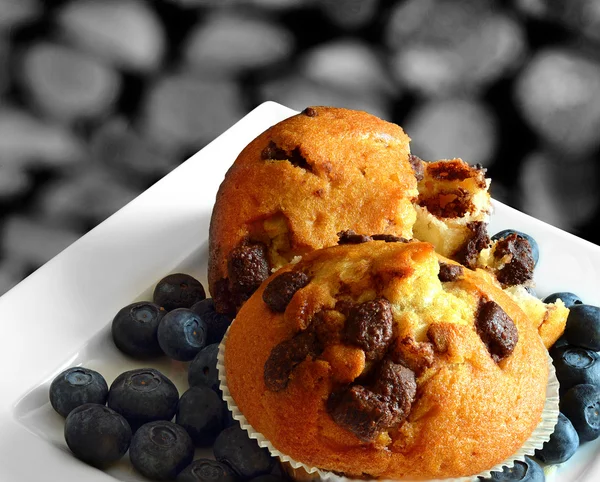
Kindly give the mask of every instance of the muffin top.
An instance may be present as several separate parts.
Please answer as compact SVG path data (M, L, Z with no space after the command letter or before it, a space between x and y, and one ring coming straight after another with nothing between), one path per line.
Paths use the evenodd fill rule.
M409 138L399 126L385 121L365 112L329 107L309 107L300 114L291 117L270 128L255 139L242 151L228 172L218 192L210 227L209 286L219 312L234 313L269 274L298 256L319 248L337 244L337 232L348 229L368 233L387 233L410 238L416 215L412 202L418 197L417 180L409 159Z
M509 296L481 275L436 254L430 243L406 242L389 234L361 244L347 244L314 251L268 278L244 305L231 327L226 341L225 364L228 386L235 403L257 432L262 433L278 450L303 463L354 477L401 479L425 479L468 476L489 469L517 451L541 420L548 374L547 354L534 326ZM354 242L350 234L346 243Z

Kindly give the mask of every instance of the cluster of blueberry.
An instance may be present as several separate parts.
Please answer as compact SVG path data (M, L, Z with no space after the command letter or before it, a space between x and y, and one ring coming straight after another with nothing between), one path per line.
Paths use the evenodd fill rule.
M256 482L279 482L279 478L271 474L275 462L266 449L260 448L232 418L221 397L217 368L218 346L231 322L230 318L216 313L212 299L207 299L202 284L188 274L174 274L161 279L154 291L153 302L139 302L128 305L118 312L112 323L112 336L116 346L127 355L145 359L165 354L176 361L191 361L188 372L189 389L180 397L177 388L163 373L151 367L127 371L118 376L109 387L101 373L82 367L69 368L56 377L50 387L49 397L52 407L66 419L64 432L67 445L76 457L93 466L104 468L122 458L128 450L132 465L142 475L155 480L222 482L249 480ZM216 461L204 458L193 461L195 447L212 447Z
M562 464L573 456L582 442L592 441L600 437L600 355L596 352L600 351L600 307L584 304L578 296L569 292L560 292L551 295L543 300L548 304L560 298L570 310L565 331L563 335L550 350L560 387L560 412L554 432L541 450L536 451L536 458L547 464ZM481 480L498 482L504 481L541 482L545 480L544 472L539 464L528 456L524 462L516 462L514 466L492 474L490 478Z

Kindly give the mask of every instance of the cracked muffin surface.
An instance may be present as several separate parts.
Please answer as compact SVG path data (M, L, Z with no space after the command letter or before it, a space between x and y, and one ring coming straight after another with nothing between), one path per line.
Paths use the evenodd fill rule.
M241 309L228 334L225 353L225 368L230 392L237 405L256 431L262 433L278 450L305 464L355 477L402 479L428 479L471 475L490 468L518 450L541 420L548 374L547 353L536 330L521 309L499 287L489 283L486 277L437 254L430 243L390 239L337 246L314 251L270 276Z
M416 176L409 160L409 138L400 127L364 112L332 107L309 107L300 114L280 122L260 135L243 150L229 170L218 192L210 227L209 286L219 312L234 313L265 278L264 265L270 270L279 268L298 256L319 248L336 244L338 231L353 229L360 232L391 234L411 238L416 215L412 202L418 195Z

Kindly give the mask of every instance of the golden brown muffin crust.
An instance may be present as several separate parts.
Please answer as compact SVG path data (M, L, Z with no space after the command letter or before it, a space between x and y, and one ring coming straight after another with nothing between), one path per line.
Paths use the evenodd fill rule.
M540 421L548 375L547 354L535 328L511 298L476 272L463 268L452 275L453 281L439 280L440 263L453 266L457 264L438 255L427 242L394 243L374 242L328 248L309 253L297 264L287 266L267 280L242 308L228 333L225 355L225 366L229 389L236 403L255 430L264 434L278 450L308 465L341 472L352 477L424 479L465 476L489 469L517 451ZM382 364L399 363L415 374L416 394L405 419L385 427L369 438L335 422L331 406L332 395L358 385L382 394ZM348 321L357 314L357 306L376 305L380 313L392 309L392 336L388 338L384 329L378 340L386 340L386 352L374 356L349 335ZM480 329L482 303L490 303L508 317L519 335L515 345L497 362L492 358L493 346L485 344ZM306 273L310 281L295 292L284 313L272 311L263 298L266 286L279 275L290 271ZM291 370L286 371L284 385L270 390L265 383L266 367L276 346L296 339L296 349L287 352ZM378 314L376 324L386 320L386 314ZM310 335L310 343L297 341Z
M246 242L259 242L267 247L267 259L271 268L278 268L290 261L294 256L337 243L337 232L348 229L369 233L388 233L410 238L416 215L412 203L418 194L416 179L409 161L409 138L400 127L364 112L330 107L311 107L300 114L287 119L268 129L244 149L228 172L218 192L210 227L209 288L217 302L219 311L235 312L233 306L223 306L222 300L228 299L228 258L232 250ZM245 299L241 299L232 304L239 306Z

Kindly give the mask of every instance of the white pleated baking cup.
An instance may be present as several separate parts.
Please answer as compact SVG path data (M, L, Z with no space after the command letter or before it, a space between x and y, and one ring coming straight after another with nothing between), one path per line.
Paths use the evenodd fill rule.
M542 419L530 437L518 451L510 457L486 471L473 476L454 478L439 479L426 481L412 481L416 482L472 482L478 480L478 477L490 477L490 471L501 471L504 466L512 467L516 461L524 461L525 457L534 455L536 449L541 449L544 443L549 440L550 436L553 432L558 419L559 409L559 385L550 356L548 356L549 372L546 394L546 401L542 415ZM267 448L272 455L287 463L294 469L303 469L310 474L318 475L321 480L332 482L354 482L359 480L346 477L314 467L310 467L303 463L297 461L277 450L264 435L256 431L240 411L230 393L227 383L224 363L225 347L229 330L228 330L219 346L218 359L217 365L221 390L223 394L223 398L234 419L240 423L241 428L247 431L250 438L257 440L260 447ZM393 482L378 478L377 482ZM360 482L368 482L361 478ZM411 482L403 479L403 482Z

